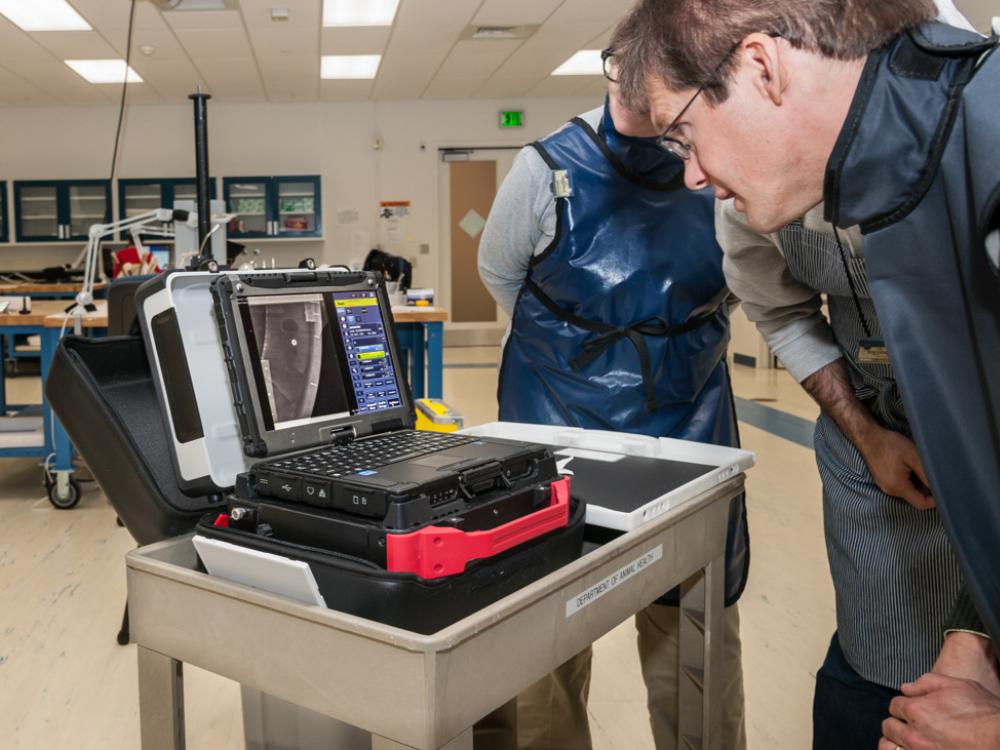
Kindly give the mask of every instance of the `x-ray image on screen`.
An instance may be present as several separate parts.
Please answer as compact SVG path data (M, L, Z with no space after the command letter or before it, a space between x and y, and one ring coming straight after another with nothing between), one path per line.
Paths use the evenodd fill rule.
M340 374L342 357L335 342L324 296L316 295L255 296L241 306L244 330L253 355L252 361L258 395L267 429L280 429L305 424L318 418L327 418L350 414L350 407Z

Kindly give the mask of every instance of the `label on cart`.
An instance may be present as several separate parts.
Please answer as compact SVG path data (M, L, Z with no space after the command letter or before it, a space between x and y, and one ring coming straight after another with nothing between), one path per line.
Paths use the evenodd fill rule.
M566 619L592 603L618 586L622 585L641 573L662 558L663 548L661 543L635 560L627 564L590 588L586 591L566 601Z

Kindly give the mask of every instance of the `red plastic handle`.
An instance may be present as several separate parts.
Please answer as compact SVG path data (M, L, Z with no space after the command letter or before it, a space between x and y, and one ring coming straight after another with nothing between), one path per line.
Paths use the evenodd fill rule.
M490 557L549 532L567 526L569 521L570 493L570 477L565 477L551 483L551 501L548 507L490 530L466 532L454 528L431 526L405 534L387 534L387 570L394 572L411 572L424 579L433 579L462 573L470 561Z

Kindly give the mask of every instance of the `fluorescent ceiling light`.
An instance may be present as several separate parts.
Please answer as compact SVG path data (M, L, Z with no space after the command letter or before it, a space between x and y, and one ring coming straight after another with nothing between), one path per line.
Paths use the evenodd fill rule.
M323 26L327 27L340 26L387 26L391 25L395 16L399 0L324 0L323 7Z
M572 75L603 75L603 69L601 57L601 50L579 50L553 71L551 75L557 76Z
M91 30L91 26L64 0L0 0L0 13L25 31L64 31Z
M123 83L126 73L126 64L124 59L102 59L100 60L66 60L65 63L82 77L91 83L98 84L104 84ZM143 79L129 65L128 70L128 83L142 83Z
M321 79L374 79L379 67L381 55L375 55L325 55L321 57Z

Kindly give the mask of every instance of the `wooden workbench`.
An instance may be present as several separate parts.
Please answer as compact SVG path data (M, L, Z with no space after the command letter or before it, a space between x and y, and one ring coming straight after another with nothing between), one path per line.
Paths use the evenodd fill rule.
M0 326L7 327L23 326L24 327L45 325L46 318L63 312L71 302L67 300L32 300L31 313L21 314L16 307L12 304L6 313L0 314Z
M0 282L0 296L17 295L32 295L36 294L47 295L75 295L81 290L82 284L77 282L65 283L25 282L11 283ZM94 293L102 291L109 285L104 282L94 284ZM4 274L0 272L0 278Z

